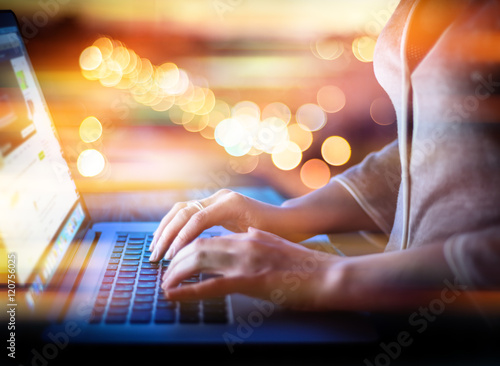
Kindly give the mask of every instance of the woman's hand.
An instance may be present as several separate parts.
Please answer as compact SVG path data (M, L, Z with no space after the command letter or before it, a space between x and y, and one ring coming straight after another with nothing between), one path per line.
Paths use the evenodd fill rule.
M237 234L207 239L198 239L178 252L163 277L162 287L167 298L173 300L197 299L218 296L236 292L255 297L263 298L290 307L304 309L329 309L326 293L330 293L335 289L331 287L334 270L343 259L328 253L315 251L298 244L292 243L275 235L249 227L248 233ZM182 281L199 272L223 275L194 284L178 287Z
M213 226L220 225L231 231L238 233L247 231L250 226L271 231L274 222L281 219L277 212L280 208L250 198L224 188L211 196L200 201L177 203L163 219L155 233L150 249L152 253L150 260L157 261L164 257L171 258L182 248L197 237L205 230Z

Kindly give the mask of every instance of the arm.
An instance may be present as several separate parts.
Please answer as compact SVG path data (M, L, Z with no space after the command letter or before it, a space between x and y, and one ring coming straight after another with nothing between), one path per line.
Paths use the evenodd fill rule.
M282 217L278 225L271 230L264 225L258 228L262 230L272 232L291 240L297 242L318 234L329 233L349 232L362 230L373 231L381 230L379 228L370 217L361 207L352 195L337 180L332 180L329 184L319 189L301 197L292 199L284 202L281 207Z
M308 249L271 234L252 229L247 233L218 238L197 240L191 245L184 248L175 256L163 278L163 287L166 297L172 300L183 300L216 296L236 292L265 299L279 305L306 310L355 310L368 311L408 309L417 309L437 298L448 304L459 304L466 296L459 297L463 290L469 290L469 286L455 280L455 275L447 263L443 250L444 243L432 244L415 249L350 258L341 257ZM216 273L223 275L194 285L177 287L182 280L197 272Z
M234 232L245 232L251 227L277 234L296 242L318 234L365 230L381 230L388 234L391 228L396 208L396 200L400 179L399 154L397 140L378 152L371 154L360 164L351 168L341 175L336 177L326 186L305 196L288 201L280 206L266 204L227 190L222 190L200 202L203 209L185 202L176 204L168 214L164 217L155 234L151 247L152 253L151 260L159 260L165 255L169 258L207 229L216 225L221 225Z

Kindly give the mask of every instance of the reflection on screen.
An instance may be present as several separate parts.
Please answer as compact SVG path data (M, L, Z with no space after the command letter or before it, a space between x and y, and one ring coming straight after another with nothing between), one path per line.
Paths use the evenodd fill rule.
M46 255L45 264L59 261L68 245L61 245L69 242L76 230L62 231L58 238L54 237L61 229L67 227L66 220L79 197L68 167L65 161L47 108L28 59L20 36L16 28L0 28L0 244L9 252L17 252L17 280L19 284L25 283L42 256ZM69 221L73 220L73 229L81 223L84 212L78 207L71 213ZM41 279L49 275L47 268L38 268L36 273L41 272ZM50 257L49 253L57 253L57 257ZM51 252L55 247L57 252ZM53 243L54 247L48 248Z

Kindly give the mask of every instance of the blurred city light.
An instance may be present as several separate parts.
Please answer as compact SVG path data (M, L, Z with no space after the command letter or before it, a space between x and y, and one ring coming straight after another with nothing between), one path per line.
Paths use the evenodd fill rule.
M99 175L104 170L106 163L104 156L98 151L94 149L88 149L81 152L77 160L77 165L78 171L82 176L87 177L93 177Z
M311 159L304 163L300 170L300 174L301 180L306 187L313 189L317 189L322 187L328 183L331 177L330 169L326 163L322 160L318 159Z
M278 169L285 170L291 170L297 167L300 163L302 159L302 152L299 146L293 142L291 140L285 144L285 146L272 153L272 160L274 164Z
M321 150L322 155L324 160L331 165L336 166L340 166L346 164L349 160L351 156L351 148L349 143L343 138L339 136L330 136L323 142Z
M318 92L317 97L318 104L326 113L335 113L343 109L346 103L346 98L344 93L339 87L331 85L322 87Z
M81 124L79 130L80 137L84 143L91 143L97 141L101 136L103 131L102 126L100 122L96 117L91 116L84 119Z
M296 118L297 122L301 127L310 131L317 131L324 127L326 123L327 119L326 113L322 110L320 106L315 104L309 103L301 106L296 112Z

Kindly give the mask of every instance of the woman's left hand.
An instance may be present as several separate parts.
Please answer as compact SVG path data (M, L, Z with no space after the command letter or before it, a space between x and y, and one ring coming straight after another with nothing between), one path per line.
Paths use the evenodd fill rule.
M250 228L247 233L237 234L207 239L198 239L178 252L172 260L168 269L164 275L162 287L167 298L178 301L214 297L236 292L251 296L270 300L278 304L293 308L308 309L326 309L330 307L326 300L331 296L324 296L332 291L331 285L341 273L338 268L343 259L331 254L309 249L301 245L293 243L273 234ZM178 286L184 280L199 272L222 275L198 283Z

